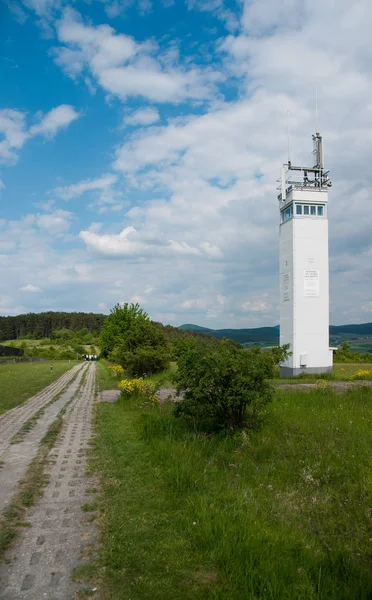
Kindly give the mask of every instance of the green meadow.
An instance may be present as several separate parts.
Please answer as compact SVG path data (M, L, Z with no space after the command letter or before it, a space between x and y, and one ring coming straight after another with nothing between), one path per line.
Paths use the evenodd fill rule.
M0 414L9 409L21 404L62 375L76 363L76 361L50 361L46 360L39 362L31 362L11 363L0 365ZM53 374L50 373L50 365L53 365Z
M371 506L372 388L364 387L337 394L325 389L306 391L276 392L275 399L267 408L261 429L240 431L230 436L192 431L173 416L173 407L168 404L142 410L135 399L96 405L96 436L92 459L102 483L100 524L102 541L96 565L105 598L112 600L195 599L214 598L222 600L280 600L284 599L367 600L372 595Z

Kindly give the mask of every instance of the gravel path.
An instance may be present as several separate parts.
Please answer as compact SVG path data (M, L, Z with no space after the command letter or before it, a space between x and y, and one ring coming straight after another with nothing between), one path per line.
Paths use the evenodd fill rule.
M74 399L67 408L61 433L55 446L50 452L49 457L50 461L46 471L49 476L49 482L42 497L34 508L30 510L26 517L32 527L25 529L23 539L18 539L8 552L7 560L0 569L0 596L2 600L72 600L79 585L72 581L72 572L74 567L84 564L81 559L82 553L90 544L94 543L96 534L95 526L90 523L89 514L82 512L82 504L94 501L94 495L88 495L96 482L85 475L86 461L85 454L91 435L92 410L95 399L95 363L89 363L86 368L86 377Z

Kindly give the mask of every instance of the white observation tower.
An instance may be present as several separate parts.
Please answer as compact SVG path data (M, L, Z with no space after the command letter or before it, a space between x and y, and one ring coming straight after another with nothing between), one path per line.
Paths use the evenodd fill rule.
M280 193L278 197L280 214L280 345L290 344L291 356L281 365L280 372L281 377L290 377L303 373L324 373L332 370L333 354L329 346L329 270L328 247L328 191L332 184L328 176L328 171L324 170L322 137L317 133L313 137L314 147L315 167L303 167L293 166L289 160L282 170Z

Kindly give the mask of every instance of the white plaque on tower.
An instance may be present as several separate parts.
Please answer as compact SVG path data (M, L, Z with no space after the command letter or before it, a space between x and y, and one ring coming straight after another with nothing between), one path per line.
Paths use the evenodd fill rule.
M315 269L306 269L304 272L304 297L319 297L319 270Z

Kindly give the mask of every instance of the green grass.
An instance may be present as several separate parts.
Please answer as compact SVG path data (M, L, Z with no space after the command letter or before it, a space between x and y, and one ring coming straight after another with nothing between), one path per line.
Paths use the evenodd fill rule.
M118 376L114 377L107 368L111 363L104 359L97 361L97 382L100 391L103 390L117 389L118 384L122 378L126 378L126 375ZM174 385L171 378L177 367L176 363L172 362L169 368L163 372L147 377L146 379L153 382L159 387L173 387Z
M276 399L268 408L262 430L244 432L231 437L211 436L191 432L171 415L171 407L164 405L143 414L135 403L120 399L118 403L97 405L95 457L103 484L102 546L100 563L104 598L114 600L129 597L133 600L161 599L276 600L370 600L372 587L371 538L371 505L372 389L365 387L337 395L328 390L277 392Z
M114 377L111 373L107 368L111 363L105 359L100 359L96 364L96 376L97 386L99 391L106 390L117 389L118 384L121 378L118 376Z
M172 378L173 374L177 371L177 362L171 362L169 368L163 372L152 375L146 378L156 384L158 388L162 387L167 388L174 387L175 383L174 385Z
M55 380L76 364L73 360L70 365L68 361L46 361L39 362L29 362L8 364L0 366L0 414L7 410L25 402L30 397L35 394ZM53 374L50 374L50 365L53 364Z
M161 471L152 461L151 450L141 436L138 428L140 415L135 404L121 403L112 405L102 404L97 405L96 420L97 434L94 451L96 467L102 477L102 534L103 542L99 564L101 573L103 597L112 600L120 600L124 598L160 600L176 598L185 599L206 598L209 585L202 580L201 571L210 572L210 561L192 550L188 534L181 522L183 509L168 493Z
M359 370L372 370L372 363L334 363L332 373L322 376L314 374L309 375L303 374L293 378L281 378L277 377L274 381L274 383L287 383L291 384L302 383L313 383L321 378L331 381L347 381L351 380L353 375Z

